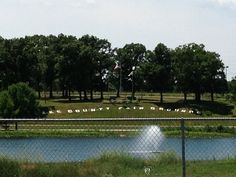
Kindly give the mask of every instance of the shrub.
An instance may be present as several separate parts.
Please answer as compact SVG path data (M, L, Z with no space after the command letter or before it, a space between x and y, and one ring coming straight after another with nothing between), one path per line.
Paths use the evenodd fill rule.
M10 86L9 86L7 91L5 91L1 92L0 101L0 112L1 116L5 118L7 117L11 118L28 117L34 117L38 116L40 112L39 109L39 103L37 102L37 98L34 90L24 83L18 83Z
M5 118L6 117L13 117L14 113L13 114L14 110L13 112L14 108L14 104L13 101L10 96L8 92L6 91L2 91L0 94L0 115Z

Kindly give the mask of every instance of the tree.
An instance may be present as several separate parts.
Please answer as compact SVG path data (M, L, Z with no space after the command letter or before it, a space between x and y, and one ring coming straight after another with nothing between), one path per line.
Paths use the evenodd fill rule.
M7 87L7 83L6 79L7 75L7 68L5 62L6 64L6 59L9 54L10 53L7 53L5 46L5 41L0 35L0 89L6 88Z
M84 99L85 101L88 100L87 91L90 90L90 97L92 101L93 99L93 86L95 69L93 63L93 52L94 52L91 47L86 45L80 44L79 49L80 51L78 55L79 58L76 61L75 65L74 65L76 72L74 72L76 80L74 80L74 85L75 83L76 88L80 93L80 98L82 94L81 92L85 93L84 94Z
M43 79L45 83L44 83L47 88L49 88L49 97L52 98L53 98L53 86L55 79L56 79L58 70L57 71L56 64L57 64L61 54L56 52L58 39L57 40L56 36L51 35L46 38L47 45L45 49L44 47L44 58L45 68L43 78L45 79Z
M8 92L9 91L3 91L1 92L0 93L0 116L4 118L10 118L14 116L14 105L13 101L10 96Z
M236 101L236 77L235 77L230 81L229 85L229 89L231 94L232 94L231 99L234 101Z
M208 91L211 93L211 100L214 101L213 95L215 91L226 90L220 87L226 85L226 81L224 71L224 66L217 53L211 52L205 50L205 46L202 44L199 45L194 43L191 43L186 45L180 46L175 49L173 59L173 65L175 76L174 80L178 87L184 94L184 100L186 101L188 92L192 92L195 93L195 100L200 102L201 98L201 94Z
M63 97L68 97L70 101L71 99L71 95L70 97L71 90L73 87L73 80L75 80L75 78L73 78L75 69L75 62L77 59L79 54L78 49L78 42L75 36L66 36L62 34L61 33L58 37L58 45L55 50L58 56L57 55L57 60L56 68L58 75L60 86L62 90L62 93ZM78 67L77 70L79 70Z
M95 65L96 63L96 71L97 69L95 76L97 75L98 77L97 82L100 89L100 98L103 99L103 92L104 88L109 76L108 75L109 72L112 68L113 61L112 60L112 54L111 43L104 39L99 39L97 42L97 51Z
M5 117L12 118L21 118L36 117L40 115L39 107L39 103L37 101L35 91L28 86L27 84L23 83L18 83L10 86L9 86L7 91L2 91L0 95L0 115L5 118Z
M71 90L72 90L75 79L77 79L79 80L80 75L77 75L78 71L80 72L79 68L76 68L79 55L78 44L79 46L79 44L76 39L69 40L67 44L66 42L63 46L62 52L62 56L59 60L59 75L63 84L63 90L66 90L66 97L67 95L70 101L71 99ZM77 76L79 77L74 77Z
M29 87L30 86L37 90L39 99L41 96L41 91L44 87L44 91L46 88L45 80L46 66L46 51L48 47L48 44L47 37L42 35L36 35L32 36L26 36L24 40L25 40L25 42L23 47L22 56L23 56L19 63L20 63L20 72L23 79L17 80L17 82L25 82L29 83Z
M115 58L120 68L119 77L119 79L122 84L122 88L125 90L132 90L132 98L134 97L135 89L136 89L135 85L135 76L134 74L136 69L144 62L146 50L145 46L141 44L137 43L132 43L130 44L126 44L123 48L117 49ZM117 90L117 96L119 96L119 87ZM133 89L130 88L134 87L133 88ZM134 84L133 86L131 85Z
M111 45L108 41L104 39L100 39L94 36L84 35L78 40L80 44L80 48L79 49L80 51L78 67L80 72L81 77L77 85L79 89L84 91L84 95L86 95L86 90L90 90L90 95L91 101L93 98L93 91L95 90L99 90L100 92L100 98L103 99L103 92L105 85L106 75L112 64L111 59Z
M4 40L1 46L0 58L1 62L0 64L1 66L1 75L2 85L5 90L10 84L16 83L20 78L19 67L19 62L22 57L23 41L22 39L12 39L8 40Z
M204 86L206 91L211 93L211 100L213 103L214 99L214 93L223 93L227 91L227 84L226 77L224 71L224 65L222 61L220 59L220 55L214 52L211 52L207 51L205 55L205 60L203 64L205 68L204 70L203 77L203 82L205 82L205 84Z
M164 44L160 43L161 44L158 44L153 52L149 51L147 56L147 60L145 65L143 69L144 69L144 77L147 82L147 85L149 85L149 89L160 92L160 102L163 103L163 92L170 88L171 76L171 58L170 49L167 48Z
M193 58L191 49L189 45L185 45L177 47L174 52L172 57L173 61L174 79L173 77L174 82L176 85L178 90L183 92L184 96L184 101L187 101L187 94L192 91L190 90L191 84L192 66L192 58Z
M156 88L160 93L160 102L163 103L163 92L167 90L170 86L171 76L171 71L172 67L171 64L171 60L170 49L169 49L163 44L161 43L157 45L154 51L154 63L152 64L157 64L156 69L158 73L156 78ZM155 86L155 83L153 83L154 84Z

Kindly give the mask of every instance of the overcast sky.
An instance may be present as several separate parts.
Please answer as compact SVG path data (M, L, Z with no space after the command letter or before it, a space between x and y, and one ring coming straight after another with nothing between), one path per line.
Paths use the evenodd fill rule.
M192 42L201 43L205 44L207 50L218 52L226 66L229 66L227 73L229 79L236 75L236 0L0 0L0 35L5 38L23 37L27 35L42 34L46 35L51 34L57 35L62 33L79 37L85 34L94 35L98 37L107 39L111 42L113 47L123 47L125 44L133 42L143 44L149 49L153 50L158 43L162 42L170 48L174 48L180 45Z

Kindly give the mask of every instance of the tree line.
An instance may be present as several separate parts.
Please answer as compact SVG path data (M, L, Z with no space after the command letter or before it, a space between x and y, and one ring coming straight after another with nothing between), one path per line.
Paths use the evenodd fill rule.
M154 50L147 50L143 44L137 43L126 44L123 48L112 48L111 44L108 40L89 35L85 35L79 38L68 35L61 34L57 36L52 35L46 36L42 35L26 36L21 38L5 39L0 36L0 90L6 89L9 85L20 82L24 82L36 90L40 99L42 91L49 91L50 98L53 98L53 90L60 90L63 96L71 100L71 91L78 91L80 100L93 100L94 91L99 91L101 100L103 97L103 92L114 88L117 92L117 97L120 97L120 91L131 91L133 98L136 91L160 92L160 101L163 102L163 93L169 91L178 91L184 93L184 100L187 100L188 93L194 93L196 101L200 101L202 93L211 93L211 100L214 101L214 93L226 92L227 86L226 76L224 71L225 67L218 53L206 50L203 44L192 43L181 45L174 49L170 49L165 45L161 43L157 44Z

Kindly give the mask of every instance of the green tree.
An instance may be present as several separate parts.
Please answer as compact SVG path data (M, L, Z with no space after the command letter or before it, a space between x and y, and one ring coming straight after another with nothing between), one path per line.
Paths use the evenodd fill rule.
M135 43L130 43L132 44L127 44L122 48L116 50L116 54L115 59L119 65L120 66L119 79L122 84L122 89L127 90L132 90L132 97L134 97L134 95L136 88L136 82L137 84L139 82L134 79L137 79L136 74L135 76L136 70L136 69L140 67L140 65L144 62L145 58L146 49L144 45L143 44ZM117 92L117 96L119 96L120 87L118 87Z
M79 57L78 43L76 39L77 38L70 39L68 39L68 42L64 44L63 45L62 53L62 57L60 57L58 65L59 65L59 75L63 86L63 90L67 91L66 92L65 96L68 96L69 100L71 100L71 91L72 91L75 79L77 79L79 80L80 75L76 74L81 71L76 67L78 62L77 61Z
M192 56L192 52L187 45L183 45L176 48L173 55L173 63L174 77L173 79L178 91L182 91L184 95L184 101L187 101L187 94L192 91L190 90L191 84L191 79L190 75L192 74L192 61L191 63Z
M100 99L103 99L103 91L109 76L109 71L111 71L113 63L112 56L112 54L111 43L104 39L99 39L97 42L97 51L95 64L96 69L96 73L95 76L97 76L97 81L98 87L100 90Z
M163 92L167 91L170 87L171 79L171 68L172 70L171 61L171 56L170 49L167 48L164 44L160 43L161 44L158 44L153 52L149 51L146 58L147 58L146 63L143 68L144 72L144 77L146 81L146 83L152 91L156 91L160 92L160 102L163 103Z
M50 35L51 36L47 36L45 44L43 49L43 53L44 57L43 56L44 70L43 75L42 75L45 87L47 88L45 89L49 89L49 97L52 98L53 98L53 90L54 82L56 79L58 74L57 65L58 61L60 57L60 52L58 52L58 39L56 36Z
M71 99L71 95L70 97L71 90L73 87L72 83L73 83L74 70L75 66L75 62L77 59L79 54L78 53L78 43L76 37L72 36L67 36L60 34L58 37L58 42L59 44L56 50L56 51L58 54L58 58L56 66L58 74L60 85L62 92L63 97L68 97L70 101ZM79 71L78 67L77 70Z
M90 91L90 99L93 100L93 92L95 88L97 79L96 78L96 73L100 79L99 73L97 70L100 68L97 68L102 66L98 65L99 60L98 59L98 52L99 48L98 47L98 43L99 39L97 37L88 35L85 35L78 39L80 41L82 46L81 51L81 56L80 54L81 62L84 64L80 66L82 73L80 74L84 77L81 78L81 82L83 86L85 100L87 99L86 96L87 98L86 90Z
M172 67L171 62L171 58L170 49L165 46L164 44L160 43L156 46L156 47L154 51L154 57L153 64L156 65L156 68L155 68L157 72L156 79L156 84L154 83L152 84L157 86L154 87L160 92L160 102L163 103L163 92L168 90L169 87L170 89L171 75L171 71Z
M222 61L220 59L220 55L214 52L211 52L207 51L205 55L205 59L202 64L204 66L203 81L204 82L205 82L204 88L205 86L205 91L211 93L211 100L213 103L214 99L214 93L223 93L227 91L227 84L226 77L224 71L224 65Z
M10 84L16 83L21 77L20 74L20 66L19 68L20 62L18 62L22 59L22 55L23 45L24 42L22 38L20 39L14 39L4 40L4 43L3 41L0 54L1 66L1 75L2 85L5 90Z
M8 54L5 46L5 41L0 35L0 89L7 88L7 79L6 81L7 75L6 59L8 57L9 53Z
M10 96L8 92L9 91L3 91L1 92L0 93L0 116L4 118L10 118L14 116L14 105L13 101Z
M199 45L194 43L191 43L186 45L180 46L175 49L173 59L174 73L175 75L174 80L178 87L184 94L184 100L186 101L187 97L187 93L191 92L195 93L195 100L200 102L201 98L201 94L207 91L211 93L211 100L214 100L213 94L217 91L223 90L222 91L226 90L221 87L226 84L226 81L224 71L224 64L220 59L218 54L211 52L205 50L205 46L202 44Z
M75 88L79 91L80 95L80 100L82 100L82 91L84 94L83 100L85 101L88 100L87 91L90 90L90 97L92 101L93 99L93 85L95 69L93 63L92 65L93 53L94 52L91 47L83 44L79 43L78 50L78 56L74 65L74 75L73 77L74 81L73 81Z
M0 105L0 109L1 116L5 117L14 118L21 118L36 117L40 115L39 107L39 103L37 102L36 95L33 89L30 88L27 84L23 83L18 83L10 86L9 86L7 91L3 91L1 94Z
M33 36L26 36L25 39L25 44L23 48L23 52L22 54L23 56L21 62L21 72L24 79L25 80L19 80L16 82L28 82L30 86L37 90L39 99L41 96L41 92L43 88L45 89L46 84L45 83L46 62L46 51L48 47L47 37L42 35L35 35Z
M229 90L232 95L231 99L234 101L236 101L236 77L235 77L230 81L229 86Z

